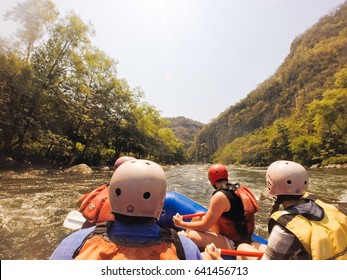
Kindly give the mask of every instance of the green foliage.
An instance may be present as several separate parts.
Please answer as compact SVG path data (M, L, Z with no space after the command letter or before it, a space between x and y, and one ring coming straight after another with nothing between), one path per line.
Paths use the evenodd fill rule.
M216 158L215 162L224 162L227 164L243 164L257 166L262 166L269 160L267 159L269 152L268 135L268 131L260 131L254 134L243 137L237 138L222 149L218 152Z
M311 164L316 163L321 161L320 158L320 151L319 147L320 145L320 141L318 137L317 136L303 135L295 138L291 140L291 149L294 156L293 155L293 160L297 162L300 162L306 164Z
M175 134L176 137L183 143L185 151L186 149L187 151L192 144L194 140L195 135L201 130L204 125L202 123L180 116L182 117L170 118L165 118L170 122L168 125L169 128L172 129Z
M94 165L103 164L112 164L115 158L123 154L131 154L140 158L148 158L166 163L184 162L186 158L182 143L178 140L171 129L167 128L168 123L154 107L142 101L144 94L140 89L131 89L125 80L117 78L116 61L91 44L90 37L95 34L92 26L83 22L77 15L71 13L62 18L57 18L56 6L49 0L28 0L7 14L9 18L21 24L18 44L23 46L17 50L11 51L10 43L2 42L0 57L0 105L2 109L0 113L0 154L18 159L27 159L53 162L58 164L85 163ZM42 22L29 16L33 14L42 16ZM24 56L21 51L24 47L27 51ZM34 45L40 39L40 45ZM34 32L32 26L37 27Z
M270 140L269 138L270 142L268 153L270 154L270 161L274 161L277 159L288 159L288 160L292 159L292 152L290 148L290 141L289 137L290 137L289 133L290 133L289 129L285 123L280 120L281 121L275 121L274 125L275 131L275 135Z
M160 157L160 161L168 163L171 163L184 162L186 157L183 146L182 142L177 139L174 132L169 128L162 128L158 130L158 135L160 138L164 148L163 152L165 152L166 153L161 153Z
M18 28L16 35L19 40L23 43L24 50L26 58L29 59L34 46L44 35L44 31L49 28L52 23L56 20L59 14L54 3L50 0L27 0L27 1L19 3L12 10L8 11L5 15L5 20L12 20L20 24L21 28Z
M347 155L342 155L344 156L334 156L327 159L322 162L322 165L327 166L325 165L336 164L346 164L347 160Z
M346 2L332 13L324 17L304 34L297 37L292 43L290 53L274 75L270 77L261 84L244 99L235 105L230 107L212 122L203 128L197 136L192 146L192 153L194 161L215 161L255 165L266 165L277 159L285 159L294 160L307 165L315 163L323 163L336 156L344 158L347 153L347 108L347 19L347 4Z
M23 147L30 131L33 129L37 129L37 125L35 122L35 115L32 109L35 105L35 89L33 86L33 71L30 65L23 59L13 52L9 52L7 55L3 53L0 54L0 132L0 154L5 155L10 155L14 152L17 153L19 158L23 156Z

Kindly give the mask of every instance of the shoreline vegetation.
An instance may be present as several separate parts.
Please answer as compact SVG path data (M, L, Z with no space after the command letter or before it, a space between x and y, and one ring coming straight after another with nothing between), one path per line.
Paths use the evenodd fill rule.
M126 79L118 77L118 61L93 45L90 39L95 34L91 23L85 23L74 11L62 17L52 0L26 0L6 13L8 19L17 23L17 32L13 36L0 41L0 165L11 166L22 165L50 167L63 169L81 163L91 166L111 166L116 158L122 155L132 155L137 158L150 159L162 165L220 163L254 167L264 167L279 159L293 160L309 168L345 168L347 161L347 97L347 63L346 59L347 43L347 1L322 18L304 33L297 36L291 44L289 53L274 73L260 84L243 99L228 107L207 125L183 117L163 118L159 109L145 101L145 92L140 88L131 88ZM226 85L226 90L232 94L233 88Z
M52 169L63 170L69 172L75 172L88 173L94 170L103 171L113 171L113 167L105 165L95 166L90 166L84 163L79 164L65 165L56 165L49 163L35 163L23 161L23 162L8 157L4 159L0 160L0 170L5 170L18 169L16 170L25 169L33 169L31 170L40 169ZM309 166L304 166L308 169L347 169L347 163L340 164L338 163L336 164L329 164L325 165L321 164L316 164ZM238 164L226 164L232 166L232 168L266 168L266 166L254 166L250 165ZM173 165L167 164L162 165L165 170L173 166L180 165L209 165L209 163L203 163L202 162L198 163L174 164Z

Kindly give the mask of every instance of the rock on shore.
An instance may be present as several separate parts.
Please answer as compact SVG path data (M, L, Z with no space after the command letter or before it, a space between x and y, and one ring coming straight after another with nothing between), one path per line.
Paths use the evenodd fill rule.
M93 171L88 165L84 164L79 164L77 165L76 165L64 170L66 172L72 173L76 173L89 174L93 172Z

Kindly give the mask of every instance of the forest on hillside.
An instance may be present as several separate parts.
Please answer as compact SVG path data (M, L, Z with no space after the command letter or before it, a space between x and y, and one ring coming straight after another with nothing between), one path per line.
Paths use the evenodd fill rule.
M91 24L83 22L73 11L62 18L52 0L25 0L6 13L5 18L17 23L18 28L13 38L0 38L0 163L8 158L23 162L49 163L63 165L82 163L93 165L111 165L118 156L126 154L149 159L165 164L196 162L216 162L264 166L277 159L295 160L306 165L347 162L347 2L338 7L293 41L288 55L275 73L256 88L245 98L227 109L210 123L206 125L182 117L174 118L162 118L156 108L144 101L145 94L140 88L131 89L126 80L117 78L117 62L91 43L91 38L95 33Z
M265 166L275 160L281 159L294 160L306 165L318 164L325 165L333 163L347 163L347 9L347 1L335 10L322 18L313 26L303 34L297 36L291 45L290 52L274 74L261 84L244 99L227 109L212 122L204 127L197 135L191 149L191 156L194 161L205 162L222 162L228 164L243 164L255 166Z
M168 128L169 122L160 116L160 112L154 107L144 101L144 93L139 89L131 89L126 80L117 78L117 61L106 55L103 51L92 45L90 38L94 35L93 26L84 22L73 12L61 18L54 3L50 0L28 0L20 3L5 14L6 20L11 20L17 23L18 28L13 40L9 38L0 38L0 160L13 159L18 162L49 163L62 165L84 163L92 165L113 164L115 158L124 154L153 160L163 163L180 163L186 161L183 143L175 135L172 129Z
M182 142L187 153L189 149L194 141L195 137L202 128L204 125L203 123L186 118L182 116L178 117L171 118L167 118L165 119L169 121L169 123L168 127L173 130L173 131L178 139Z

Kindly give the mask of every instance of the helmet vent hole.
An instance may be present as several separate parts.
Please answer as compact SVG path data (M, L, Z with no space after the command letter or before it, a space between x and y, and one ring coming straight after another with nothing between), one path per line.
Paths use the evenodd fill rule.
M121 191L118 187L115 191L116 196L120 196L121 195Z
M287 180L287 184L291 184L293 182L291 180Z
M151 195L150 192L145 192L143 195L144 199L149 199Z

